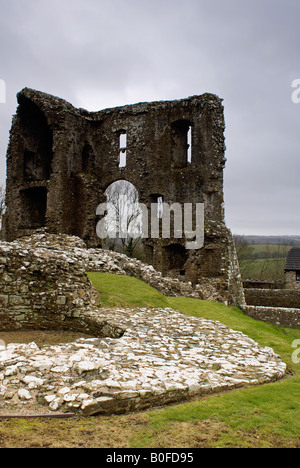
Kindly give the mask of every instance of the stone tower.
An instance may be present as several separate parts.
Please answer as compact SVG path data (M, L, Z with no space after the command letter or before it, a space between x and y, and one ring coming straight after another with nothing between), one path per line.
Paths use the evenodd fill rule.
M148 206L160 200L171 205L175 203L202 203L205 208L204 246L199 250L186 250L184 238L149 238L143 240L146 261L166 275L177 276L194 284L201 282L216 287L229 303L242 304L243 297L235 251L230 231L225 227L223 201L223 170L225 165L224 118L222 100L215 95L209 94L173 101L142 103L94 112L74 108L71 104L59 98L27 88L18 94L18 109L13 119L7 156L7 175L6 196L7 212L4 224L5 239L9 241L32 232L38 228L45 227L52 233L64 233L81 237L89 247L101 246L95 230L99 218L96 214L98 205L106 201L105 191L114 181L125 180L136 186L140 202Z

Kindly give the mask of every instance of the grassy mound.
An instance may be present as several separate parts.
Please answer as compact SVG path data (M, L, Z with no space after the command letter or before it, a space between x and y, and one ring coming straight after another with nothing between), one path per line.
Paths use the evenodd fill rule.
M155 307L164 308L169 307L168 303L168 299L161 294L156 290L145 283L133 277L124 276L104 273L92 273L87 274L94 286L99 292L101 296L101 307Z

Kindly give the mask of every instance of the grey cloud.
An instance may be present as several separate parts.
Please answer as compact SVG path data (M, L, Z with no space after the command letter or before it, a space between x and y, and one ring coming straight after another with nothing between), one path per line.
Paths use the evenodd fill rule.
M190 95L212 92L224 98L226 124L227 164L225 171L225 192L227 225L234 231L241 233L273 233L299 234L300 221L299 198L300 105L291 103L292 80L300 77L300 65L299 61L300 37L298 23L300 5L298 0L254 0L250 2L245 0L117 0L13 0L0 0L1 15L0 20L0 77L7 82L7 105L0 104L0 182L5 180L5 155L11 119L16 107L15 94L25 86L31 87L60 96L76 106L86 107L92 110L139 101L182 98Z

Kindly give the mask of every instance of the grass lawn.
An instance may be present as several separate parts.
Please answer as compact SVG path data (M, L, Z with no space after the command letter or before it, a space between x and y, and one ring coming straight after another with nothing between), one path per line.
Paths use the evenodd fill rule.
M101 299L101 305L104 307L159 307L163 308L168 307L168 299L161 294L156 290L150 287L145 283L133 277L102 273L92 273L88 273L88 276L95 287L99 291Z
M15 421L0 421L0 447L74 447L139 448L143 447L160 448L233 447L300 447L300 364L292 363L292 344L295 339L300 339L300 330L283 328L254 320L244 315L239 309L212 302L183 298L167 298L144 283L134 278L97 273L89 273L89 277L100 293L103 307L119 306L171 307L185 314L219 321L231 328L242 331L262 345L272 347L288 365L291 372L289 377L279 382L210 396L185 403L129 415L106 417L80 418L64 421L49 420Z

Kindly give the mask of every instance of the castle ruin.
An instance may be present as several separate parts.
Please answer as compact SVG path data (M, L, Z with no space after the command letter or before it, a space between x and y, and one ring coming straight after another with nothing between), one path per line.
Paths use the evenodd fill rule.
M223 201L223 170L225 165L224 118L222 100L215 95L207 94L180 100L136 104L94 112L74 108L71 104L59 98L27 88L18 94L18 108L13 120L7 154L6 214L4 224L4 236L6 241L12 241L19 237L32 234L36 229L45 227L49 233L74 235L83 239L88 247L103 247L95 229L100 218L96 214L98 205L106 201L105 191L114 181L125 180L132 183L138 192L140 203L149 206L159 200L170 205L174 203L202 203L205 207L205 221L204 244L201 249L189 250L185 249L185 239L169 238L142 239L146 262L167 276L176 277L194 284L213 284L227 303L243 304L243 294L232 236L225 224Z

